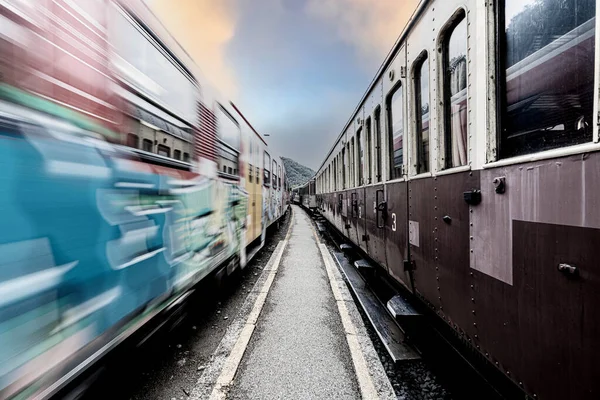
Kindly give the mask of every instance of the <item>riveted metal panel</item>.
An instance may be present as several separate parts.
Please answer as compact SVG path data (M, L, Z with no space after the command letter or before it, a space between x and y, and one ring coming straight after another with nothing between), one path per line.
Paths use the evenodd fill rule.
M383 185L376 185L372 186L365 187L365 193L366 201L365 210L367 233L369 236L369 255L382 266L387 266L386 262L385 247L385 234L384 229L378 228L376 206L376 194L378 190L382 190L384 189Z
M407 182L396 182L386 185L387 197L388 218L385 224L386 250L387 265L389 269L389 273L406 287L412 290L412 286L410 272L404 270L404 260L408 260L407 247L407 217L408 213L407 194Z
M434 229L435 225L438 221L435 219L438 214L434 199L434 178L425 178L423 179L412 180L408 182L409 198L408 220L418 223L419 227L418 246L410 244L410 254L414 267L413 273L415 289L416 293L422 297L432 307L439 311L441 304L441 295L439 283L436 279L437 274L435 257L438 251L437 243L435 241Z
M539 398L564 399L597 399L600 395L600 370L596 366L600 353L600 342L597 337L600 330L600 266L597 261L597 247L600 242L600 229L513 220L512 227L514 279L512 287L481 273L477 279L477 318L480 329L481 348L490 353L501 369L515 379L526 383L528 392L537 394ZM561 262L576 266L578 274L573 275L559 271L557 267Z
M436 279L440 287L441 305L440 310L450 325L461 333L467 333L472 339L477 333L473 303L473 276L469 267L471 238L470 233L470 206L463 200L463 192L479 187L479 171L466 172L436 177L434 181L433 193L436 210L433 229L437 252L435 256Z

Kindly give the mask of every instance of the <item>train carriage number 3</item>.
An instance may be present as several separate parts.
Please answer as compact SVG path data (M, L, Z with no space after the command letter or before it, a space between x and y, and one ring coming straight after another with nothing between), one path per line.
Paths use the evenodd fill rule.
M396 214L394 213L390 214L392 215L392 231L396 232Z

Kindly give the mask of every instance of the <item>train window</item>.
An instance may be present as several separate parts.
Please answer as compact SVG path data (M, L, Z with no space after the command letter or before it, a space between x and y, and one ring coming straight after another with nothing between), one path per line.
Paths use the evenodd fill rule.
M136 135L132 133L129 133L127 136L127 146L134 148L138 148L139 146L139 137Z
M382 182L382 164L381 147L382 143L381 136L381 108L382 107L378 106L375 111L375 165L376 169L375 170L375 174L376 182Z
M366 121L366 143L365 147L366 161L366 184L372 184L372 158L371 154L372 150L371 124L371 118L369 117Z
M467 107L467 29L464 11L460 11L454 23L447 31L444 36L443 70L444 74L444 115L445 119L444 142L444 168L451 168L467 164L467 118L468 114Z
M349 179L350 177L350 187L352 187L356 186L355 177L356 164L355 159L355 141L354 137L351 138L350 153L350 171L349 169L350 174Z
M260 167L257 166L256 169L256 183L259 184L260 184Z
M342 189L345 189L346 187L346 167L348 163L347 164L346 155L346 149L344 148L342 148L341 160L342 164L341 166L342 174Z
M239 126L237 122L225 108L219 104L216 111L217 123L218 149L218 164L227 166L227 173L237 175L237 169L239 161L240 138L241 134Z
M390 166L390 174L389 179L402 178L403 154L403 131L404 127L403 108L403 87L399 84L388 97L386 102L388 127L387 131Z
M272 186L275 190L277 187L277 164L275 160L273 160L272 167Z
M503 87L499 90L502 115L500 143L500 157L509 157L592 141L594 86L595 23L596 0L538 0L534 2L518 0L504 0L504 34L501 53L504 77L500 82Z
M151 152L152 152L153 148L153 143L151 140L147 139L143 139L142 146L144 151Z
M185 162L189 162L189 155L186 151L183 155L183 161Z
M253 175L254 167L251 165L250 164L248 168L249 172L248 177L248 181L249 183L253 183Z
M281 189L281 185L282 173L281 166L278 166L278 188Z
M269 186L271 177L270 176L270 169L271 159L269 154L265 151L264 154L264 162L263 166L264 174L263 180L264 186Z
M227 173L227 166L224 165L223 168L223 172L226 173Z
M178 160L182 159L181 158L181 151L179 150L174 150L174 158Z
M415 169L417 174L420 173L429 172L429 123L430 119L429 90L429 62L427 56L427 52L416 65L414 78L415 92L415 102L416 138L416 162Z
M167 146L160 144L159 144L157 148L157 154L162 155L160 156L170 157L170 148Z
M360 186L364 184L363 179L364 157L363 147L362 142L362 129L358 129L357 133L358 159L359 160L358 165L358 186Z

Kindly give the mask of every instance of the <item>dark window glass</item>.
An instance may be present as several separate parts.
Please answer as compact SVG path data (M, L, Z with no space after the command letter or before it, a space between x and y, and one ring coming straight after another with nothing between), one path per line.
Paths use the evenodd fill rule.
M272 167L272 186L275 190L277 187L277 164L275 160L273 160Z
M387 103L388 119L388 140L390 152L390 179L402 178L403 152L403 129L404 125L403 110L403 87L399 85L388 99Z
M162 156L169 157L170 157L170 148L164 145L160 144L157 149L157 153Z
M358 168L358 186L364 185L363 184L363 177L364 159L364 155L362 141L362 129L359 129L357 133L358 159L359 157Z
M223 166L223 172L226 173L227 173L227 167L225 166Z
M351 137L350 154L350 168L349 172L350 176L349 175L350 181L350 187L352 187L356 186L354 180L355 182L355 164L356 166L355 157L355 141L354 136L352 139Z
M382 166L381 147L382 143L381 136L381 109L382 108L378 107L375 112L375 168L376 166L375 172L376 182L381 182L382 178Z
M430 115L429 92L429 64L426 54L423 60L422 59L415 72L415 89L416 97L415 101L416 121L416 173L423 173L429 171L429 127Z
M251 165L249 165L248 172L249 170L248 179L249 183L253 183L253 175L254 167Z
M371 118L368 118L366 122L366 147L365 145L366 165L367 170L366 173L366 184L372 184L372 158L371 154L372 148L371 125Z
M189 162L189 155L188 153L184 153L183 157L183 161L185 162Z
M153 148L153 143L151 140L147 139L143 139L143 150L148 152L152 152Z
M341 158L342 162L341 171L342 169L342 189L345 189L346 187L346 167L348 163L347 164L346 157L346 153L345 148L342 148Z
M230 167L227 168L228 171L226 171L230 174L233 174L233 169Z
M463 14L458 17L459 22L452 27L446 34L444 50L444 79L445 127L444 139L445 147L445 154L444 165L446 169L467 164L467 64L467 39L466 22Z
M271 179L270 174L270 168L271 160L270 155L266 152L264 152L264 165L263 163L264 176L263 181L265 186L269 186L271 181L269 180Z
M256 183L259 184L260 184L260 168L258 167L256 167Z
M181 158L181 151L179 150L174 150L174 158L178 160L182 159Z
M127 146L134 148L138 148L139 144L139 139L137 135L130 133L127 136Z
M508 157L592 141L594 83L595 25L595 0L504 0L505 23L504 64L506 68L501 102L503 110L502 128L500 142L500 157Z

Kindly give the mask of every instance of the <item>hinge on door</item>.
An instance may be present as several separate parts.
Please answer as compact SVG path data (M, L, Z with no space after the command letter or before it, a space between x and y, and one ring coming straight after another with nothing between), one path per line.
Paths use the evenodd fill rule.
M362 241L364 241L368 242L369 240L369 235L362 235Z
M401 66L400 69L400 74L401 78L406 78L406 68L405 66Z
M416 267L414 260L404 260L404 270L407 271L413 271L417 268Z

